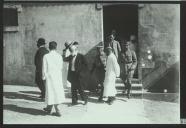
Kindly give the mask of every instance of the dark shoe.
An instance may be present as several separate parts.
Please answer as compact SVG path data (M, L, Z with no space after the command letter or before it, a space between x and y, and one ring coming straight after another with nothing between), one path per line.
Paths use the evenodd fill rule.
M103 103L104 102L102 98L99 98L98 101L99 103Z
M126 94L127 93L127 89L125 89L125 91L124 89L122 93Z
M41 95L38 97L38 98L44 101L45 99L45 97Z
M109 97L107 101L104 101L109 104L111 102L111 98Z
M78 105L78 102L73 102L72 105Z
M113 101L111 101L107 104L112 105L113 103Z
M43 110L49 114L50 112L51 114L51 109L46 107L47 108L43 108Z
M83 105L87 105L88 101L89 100L85 100L83 104Z
M127 98L130 99L131 97L131 95L129 94L127 94Z
M60 111L57 111L57 112L52 115L56 115L55 116L61 117L61 115Z

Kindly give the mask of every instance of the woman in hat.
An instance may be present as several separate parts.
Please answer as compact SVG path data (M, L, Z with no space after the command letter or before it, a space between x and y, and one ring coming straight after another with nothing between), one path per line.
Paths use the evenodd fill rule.
M57 116L61 116L61 113L59 107L58 109L58 105L64 102L65 100L64 87L63 89L62 75L63 61L62 56L58 53L56 52L57 44L57 43L53 41L49 43L49 46L50 52L44 56L43 61L43 80L46 80L46 96L45 101L47 105L47 107L43 109L50 114L53 106L55 106L54 107L56 111L55 115Z

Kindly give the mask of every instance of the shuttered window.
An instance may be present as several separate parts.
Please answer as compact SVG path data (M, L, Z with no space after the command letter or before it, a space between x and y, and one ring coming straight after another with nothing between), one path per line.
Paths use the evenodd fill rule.
M16 8L4 8L3 11L3 24L5 27L8 26L6 27L11 26L18 26L18 13Z

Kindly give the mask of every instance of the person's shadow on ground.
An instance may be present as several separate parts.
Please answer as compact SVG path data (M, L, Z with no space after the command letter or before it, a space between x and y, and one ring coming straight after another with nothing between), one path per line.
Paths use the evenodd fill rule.
M33 96L20 93L16 92L5 92L2 94L6 97L4 98L13 99L21 99L35 101L42 102L42 99L38 98L37 96Z
M47 115L46 112L42 111L44 110L33 109L35 108L30 108L20 107L16 105L15 105L8 104L4 105L4 110L8 110L20 113L22 113L34 115Z
M31 94L36 94L40 95L41 93L38 91L20 91L18 92Z

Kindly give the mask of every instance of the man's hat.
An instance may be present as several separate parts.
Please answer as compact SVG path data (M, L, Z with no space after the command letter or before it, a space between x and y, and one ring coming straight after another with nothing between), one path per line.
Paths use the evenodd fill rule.
M37 44L40 46L46 44L45 41L45 39L44 38L40 38L37 40Z
M65 45L66 49L70 48L70 46L74 45L78 45L79 43L75 41L76 42L65 42Z
M104 47L103 42L101 42L95 47L99 48L103 48Z
M72 43L74 44L72 45L78 45L80 44L76 41Z
M113 48L109 45L105 48L107 49L111 49Z
M129 41L125 41L121 44L125 46L131 45L130 44L130 42Z

